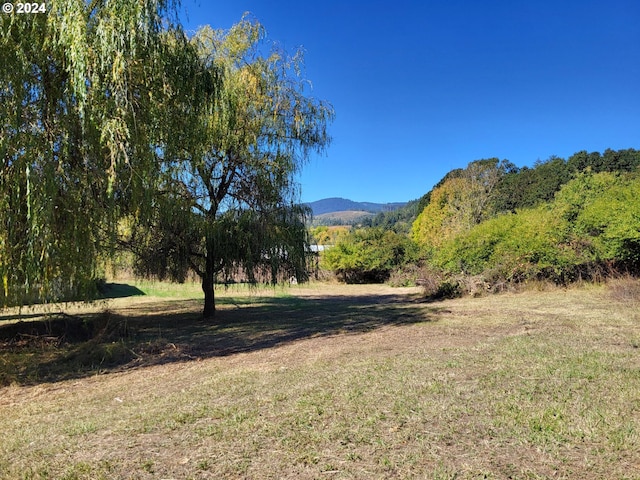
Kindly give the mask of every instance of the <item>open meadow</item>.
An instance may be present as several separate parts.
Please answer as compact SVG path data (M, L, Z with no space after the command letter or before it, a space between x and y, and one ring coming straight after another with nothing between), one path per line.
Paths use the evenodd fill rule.
M0 479L218 479L222 478L327 479L416 478L451 479L640 479L640 287L636 281L621 280L606 286L537 290L426 303L417 289L370 285L315 284L262 290L218 289L216 322L201 321L201 295L197 285L136 284L111 286L113 299L86 306L51 307L44 318L40 310L6 310L0 313Z

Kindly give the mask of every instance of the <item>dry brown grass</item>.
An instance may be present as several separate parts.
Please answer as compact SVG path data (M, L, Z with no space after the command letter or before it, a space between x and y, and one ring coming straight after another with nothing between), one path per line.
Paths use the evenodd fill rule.
M5 433L0 449L0 478L198 478L364 478L536 478L625 479L640 478L640 320L636 302L617 299L614 288L600 287L511 294L422 303L415 289L392 289L382 286L319 285L243 295L229 291L216 327L196 323L194 319L200 303L187 299L120 299L110 305L112 314L128 318L130 329L159 323L168 330L156 336L157 348L101 374L86 372L67 380L17 382L0 390L0 416ZM164 317L184 323L182 329L169 330Z
M640 307L640 279L628 276L623 276L623 277L611 279L607 284L612 299L615 301L633 305Z

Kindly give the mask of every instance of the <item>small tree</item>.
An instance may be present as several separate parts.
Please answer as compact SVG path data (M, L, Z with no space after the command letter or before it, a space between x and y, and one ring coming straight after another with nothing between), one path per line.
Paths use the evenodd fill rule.
M507 161L493 158L471 162L465 169L450 172L430 193L428 203L417 217L412 226L412 238L429 252L437 248L450 239L468 230L493 214L490 207L495 188L504 176L515 169L514 165Z
M215 99L205 106L185 104L183 109L194 114L188 117L188 135L181 150L163 152L163 174L155 204L154 220L133 230L127 242L138 254L138 272L183 281L190 269L200 277L204 296L204 317L213 317L215 310L214 283L240 274L252 282L261 271L274 283L280 275L295 275L305 280L306 209L296 203L298 193L294 177L312 151L321 151L330 143L326 128L333 115L332 107L305 95L305 83L300 77L301 53L290 56L275 48L263 55L264 28L258 23L244 18L227 32L203 28L191 40L200 53L203 69L221 77L220 89Z

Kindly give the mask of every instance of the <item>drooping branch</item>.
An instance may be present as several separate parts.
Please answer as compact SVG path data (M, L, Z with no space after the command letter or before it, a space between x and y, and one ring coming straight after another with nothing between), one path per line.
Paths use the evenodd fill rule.
M190 42L200 54L200 70L219 72L212 76L220 80L218 94L205 102L195 96L191 101L199 103L192 107L185 96L183 105L191 135L183 137L180 148L163 148L161 183L166 194L155 201L155 220L141 229L138 240L144 243L146 253L139 259L144 270L179 280L186 274L178 268L190 269L201 277L205 298L204 315L212 315L215 310L213 288L214 282L240 278L255 281L260 278L275 281L283 275L297 275L300 280L306 278L307 235L304 221L305 211L297 206L295 176L313 151L321 151L328 145L327 123L334 117L330 105L304 96L297 63L300 58L292 58L280 51L272 51L267 58L260 55L264 29L257 23L245 18L228 32L215 31L207 27L199 31Z

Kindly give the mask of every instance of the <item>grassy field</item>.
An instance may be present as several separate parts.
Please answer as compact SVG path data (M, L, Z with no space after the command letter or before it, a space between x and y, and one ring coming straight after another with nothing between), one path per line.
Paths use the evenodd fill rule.
M67 305L63 316L53 307L43 319L38 311L0 312L0 478L131 479L305 478L310 479L427 478L440 479L640 479L640 287L629 279L609 286L558 289L424 303L416 289L379 286L312 285L254 291L241 288L218 292L219 309L216 323L201 322L198 286L169 287L162 284L115 285L114 298L90 307Z

